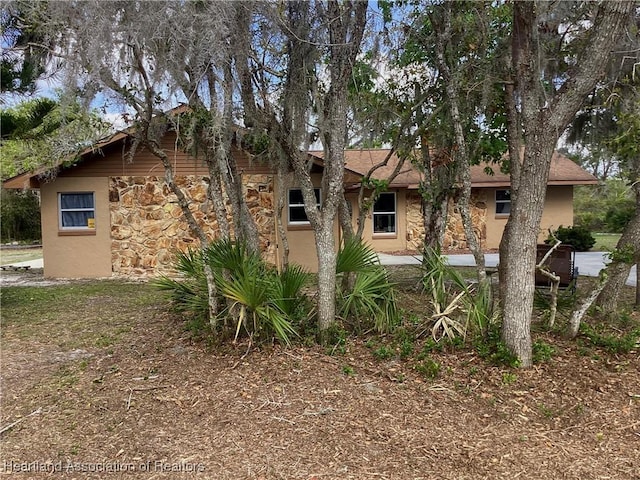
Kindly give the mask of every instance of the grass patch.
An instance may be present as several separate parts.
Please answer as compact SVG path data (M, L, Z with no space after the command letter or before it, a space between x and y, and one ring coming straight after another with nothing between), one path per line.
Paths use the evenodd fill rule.
M111 346L118 341L124 333L131 331L140 313L164 304L161 293L149 285L141 283L132 288L131 283L110 280L101 281L78 282L44 287L3 287L0 291L0 301L2 305L2 336L10 335L15 338L28 339L45 331L47 336L39 341L57 344L60 348L67 349Z
M596 241L595 245L589 250L593 251L612 251L616 246L621 234L603 233L594 233L592 234Z
M13 264L25 261L35 260L43 257L42 248L31 248L29 249L4 249L0 250L0 263L3 265Z

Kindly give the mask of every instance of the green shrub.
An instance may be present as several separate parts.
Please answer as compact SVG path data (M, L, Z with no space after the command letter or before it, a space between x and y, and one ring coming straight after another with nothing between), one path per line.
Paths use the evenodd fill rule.
M426 378L431 379L437 378L440 372L441 366L439 363L429 358L427 358L415 365L414 369L421 374Z
M495 365L502 366L500 365L516 368L520 365L519 359L508 348L501 339L500 328L499 324L492 324L488 330L485 337L477 336L474 343L475 348L479 356Z
M606 227L608 232L621 233L629 222L635 215L635 203L630 199L625 199L625 201L620 202L620 204L607 210L605 217Z
M533 363L541 363L549 361L555 353L555 349L552 345L540 340L536 341L532 344L532 357Z
M596 241L592 234L587 228L579 226L574 226L566 227L560 226L554 233L555 237L564 244L571 245L575 248L576 251L582 252L587 251L595 245ZM551 236L544 242L548 244L553 244L555 239Z
M615 334L597 331L597 329L584 322L580 326L581 333L587 337L592 345L598 347L602 348L608 352L614 354L626 354L640 346L640 328L636 328L626 333L619 334Z
M385 345L381 345L373 351L373 355L376 359L380 360L384 360L392 358L396 355L395 354L394 349L390 347Z
M280 273L262 260L259 254L248 250L245 245L227 240L218 240L202 251L192 251L177 254L176 270L184 277L178 280L166 277L156 280L155 285L169 295L176 309L198 319L208 318L209 312L208 291L205 273L205 264L212 269L216 290L221 297L219 304L222 308L220 316L233 322L222 322L222 329L233 327L236 339L243 328L251 336L257 338L269 338L274 336L287 345L291 337L297 334L294 324L309 315L306 298L301 291L311 278L301 267L293 266Z

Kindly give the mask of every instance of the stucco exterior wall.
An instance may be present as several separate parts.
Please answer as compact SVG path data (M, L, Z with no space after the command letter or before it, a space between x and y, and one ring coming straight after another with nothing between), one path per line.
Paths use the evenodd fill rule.
M316 249L314 232L310 224L304 225L291 225L288 221L288 190L300 188L291 172L284 180L283 185L278 188L284 189L285 199L285 204L282 213L281 220L285 230L289 247L289 262L297 264L312 272L317 272L318 266L318 258ZM311 174L312 183L316 189L321 187L321 174ZM334 225L334 231L337 249L340 241L338 224L337 219ZM278 247L282 249L282 240L278 239ZM282 252L278 251L278 258L282 259Z
M569 226L573 225L573 186L570 185L566 186L549 186L547 190L544 207L538 238L538 243L542 243L548 236L548 232L549 228L556 228L561 225L565 226ZM486 248L497 249L500 243L504 229L508 219L508 215L495 214L495 193L496 189L487 189L482 192L487 206L487 237Z
M389 189L388 192L394 192L396 200L396 233L374 233L373 228L373 214L371 210L366 217L363 235L363 240L371 246L375 251L382 252L392 252L403 251L407 249L408 224L407 197L412 194L405 189ZM352 200L352 209L354 213L354 228L357 228L356 221L358 213L357 206L357 197Z
M41 188L41 211L44 264L44 276L56 278L95 278L111 276L111 249L110 234L111 230L108 197L108 178L86 177L84 178L58 178L52 182L43 184ZM59 225L59 193L88 193L93 192L95 196L95 229L85 230L62 230Z
M45 272L46 277L83 278L116 276L141 277L171 273L175 252L198 247L199 241L190 233L174 195L164 183L162 177L152 176L86 177L61 177L42 186L42 218ZM396 234L373 234L371 213L366 220L364 238L377 252L391 252L420 249L424 235L419 193L396 188ZM243 179L246 199L257 224L264 258L271 263L278 263L282 256L282 239L278 238L275 224L277 187L271 174L244 174ZM480 189L473 192L472 216L483 248L497 249L508 217L495 214L495 189ZM58 194L62 193L94 192L95 196L95 229L80 231L63 231L59 228ZM573 223L573 188L569 186L552 186L548 188L539 241L545 240L549 227L567 226ZM218 228L212 206L206 198L207 177L191 175L175 178L192 201L192 213L212 239L217 238ZM286 204L282 216L290 248L289 261L299 264L312 271L317 271L317 257L313 231L310 225L289 225ZM466 241L459 214L453 204L449 208L448 224L443 247L447 249L465 249ZM281 188L297 188L291 176ZM341 238L337 220L335 230L337 246ZM314 186L320 187L320 175L313 175ZM349 198L356 216L355 197L350 194Z
M573 206L573 186L548 186L538 240L540 244L547 238L549 229L556 229L560 226L572 226L574 213Z

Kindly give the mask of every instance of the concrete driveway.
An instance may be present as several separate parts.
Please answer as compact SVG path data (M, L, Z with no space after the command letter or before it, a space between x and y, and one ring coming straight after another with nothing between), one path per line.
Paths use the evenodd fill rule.
M608 263L604 252L577 252L575 261L578 268L579 275L592 276L597 276L602 268ZM421 263L421 256L392 255L388 254L379 254L380 261L384 265L416 265ZM455 254L445 256L451 266L475 266L475 260L471 254ZM496 253L485 254L486 267L496 267L499 261L499 255ZM636 268L634 265L627 280L626 285L636 286Z
M578 268L579 275L592 276L597 276L607 262L604 252L576 252L576 264ZM417 265L421 263L421 256L398 255L394 255L379 253L380 262L384 265L409 265L413 264ZM475 260L471 254L455 254L453 255L446 255L449 264L455 266L475 266ZM493 267L497 266L500 256L496 253L485 254L486 267ZM39 259L30 261L17 263L13 265L24 265L33 268L43 268L43 263L42 259ZM626 285L636 286L636 268L634 265L627 280Z

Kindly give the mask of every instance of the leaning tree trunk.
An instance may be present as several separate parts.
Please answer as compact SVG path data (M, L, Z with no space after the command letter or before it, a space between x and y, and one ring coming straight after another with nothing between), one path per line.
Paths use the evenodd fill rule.
M221 138L216 143L216 156L226 191L230 201L234 217L234 224L235 236L244 241L249 249L254 252L260 252L260 246L259 235L255 220L248 207L243 186L242 175L238 170L236 161L231 152L231 132L233 128L233 76L231 68L231 57L224 68L225 81L223 82L224 98L223 120Z
M281 160L277 164L277 177L278 193L276 202L275 217L275 222L279 239L277 248L281 251L281 258L278 267L279 269L286 270L289 265L289 255L290 251L287 232L283 223L282 218L283 211L287 200L287 191L284 187L285 183L285 179L288 169L288 162Z
M170 189L176 196L185 219L192 233L198 237L202 248L206 248L209 244L209 239L206 233L198 223L189 207L190 203L179 186L175 182L171 161L165 151L159 146L158 142L149 139L148 132L145 132L145 144L156 157L160 159L164 167L165 173L165 180ZM207 285L209 316L210 325L214 330L217 326L218 310L218 299L213 272L209 264L205 263L204 268L204 272Z
M610 314L616 312L618 305L619 295L623 288L629 275L632 266L637 260L640 250L640 211L636 207L636 213L624 230L622 235L617 244L613 260L606 268L607 275L607 279L603 288L595 302L604 314ZM640 198L640 186L637 186L638 191L637 198Z

